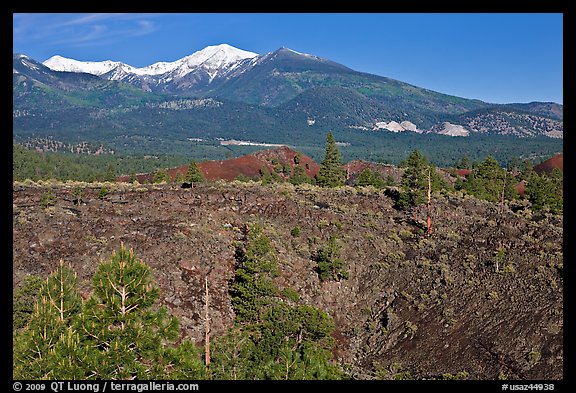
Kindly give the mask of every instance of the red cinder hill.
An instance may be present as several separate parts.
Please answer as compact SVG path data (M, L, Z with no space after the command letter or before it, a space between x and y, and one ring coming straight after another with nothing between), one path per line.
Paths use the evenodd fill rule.
M535 171L540 174L544 172L550 174L554 168L558 168L559 170L563 172L563 153L560 153L547 160L533 167Z
M244 176L250 178L260 178L262 168L267 168L270 173L274 171L274 167L277 165L294 167L298 165L302 166L308 176L312 177L316 175L320 167L316 162L309 157L286 146L282 146L277 148L259 151L251 154L226 160L217 160L201 162L197 164L207 180L233 180L239 176ZM168 175L174 180L179 173L185 175L188 169L188 165L178 167L167 170ZM141 183L153 181L154 173L136 174L137 181ZM117 181L129 181L130 176L119 176Z
M297 166L296 161L298 161L300 166L304 168L307 175L311 177L314 177L320 169L320 165L316 163L313 159L286 146L283 146L273 149L258 151L252 154L261 161L265 162L269 169L272 170L275 165L271 163L275 158L282 165L288 165L292 167Z
M463 177L467 177L472 171L469 169L457 169L456 172L457 175Z
M545 173L550 175L554 168L559 168L563 173L563 153L560 153L547 160L535 166L534 165L534 170L539 174ZM525 192L525 182L521 180L515 187L516 191L523 197Z
M344 167L347 171L347 184L355 184L357 178L363 170L368 169L372 171L377 172L385 179L389 176L393 178L396 183L400 182L404 170L393 165L363 161L364 160L354 160L344 165Z

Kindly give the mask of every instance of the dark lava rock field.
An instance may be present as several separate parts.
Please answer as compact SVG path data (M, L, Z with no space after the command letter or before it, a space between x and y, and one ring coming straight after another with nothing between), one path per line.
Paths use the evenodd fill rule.
M235 270L235 245L242 237L243 226L258 222L271 240L280 262L281 274L276 283L280 289L290 287L299 293L301 302L326 310L336 323L334 358L354 379L430 379L460 374L469 379L563 380L563 217L531 212L521 206L507 206L502 213L499 206L458 193L434 195L432 202L433 234L425 235L423 228L426 216L423 208L408 212L396 210L390 192L368 188L325 189L304 185L221 182L199 184L187 190L173 185L109 184L110 192L105 200L98 199L101 184L13 182L13 287L18 288L26 275L47 276L61 258L76 269L81 290L86 296L91 290L91 278L99 261L107 258L122 244L133 249L137 257L148 263L161 290L161 300L181 322L182 336L192 337L201 346L204 336L202 317L204 276L208 271L211 300L212 335L222 335L232 324L234 317L228 289ZM313 256L335 234L350 277L341 281L319 281ZM48 189L55 195L55 205L44 209L39 202ZM75 205L72 188L80 184L83 189L82 203Z

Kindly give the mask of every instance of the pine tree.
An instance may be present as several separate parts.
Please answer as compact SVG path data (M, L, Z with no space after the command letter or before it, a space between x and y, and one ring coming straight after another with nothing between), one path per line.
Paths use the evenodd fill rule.
M417 150L414 150L408 157L408 158L400 164L406 168L401 180L401 185L403 189L399 196L397 203L399 207L406 208L419 205L425 203L427 199L428 185L428 177L430 174L430 187L432 192L442 189L447 187L446 183L437 172L435 167L431 165L425 157Z
M109 260L100 264L93 278L94 291L89 299L83 303L76 288L76 273L62 262L40 287L33 311L25 328L14 330L13 349L13 379L196 379L207 377L199 350L187 339L179 346L167 345L178 337L178 319L169 316L166 307L154 307L159 291L152 279L149 266L134 257L133 250L126 250L122 244L119 252L114 252Z
M80 186L76 186L73 190L73 194L72 192L74 198L73 203L77 205L80 205L82 201L83 191L83 190Z
M517 156L513 156L510 160L508 167L508 169L512 174L516 175L518 174L520 170L519 166L520 161L518 157Z
M195 160L192 160L187 170L185 177L185 182L190 184L195 183L203 182L205 179L204 175L199 169Z
M165 182L167 183L171 181L171 177L168 174L166 169L162 168L163 169L159 169L155 174L153 178L153 182L156 183L160 183Z
M136 172L133 169L130 174L130 176L128 182L131 183L135 183L137 180Z
M81 308L81 300L76 287L76 273L61 261L57 267L46 280L40 289L36 303L28 324L24 330L14 336L14 354L13 375L15 379L62 379L83 378L85 357L79 348L80 336L78 330L75 326L75 321Z
M325 246L319 249L315 257L317 264L317 270L320 280L324 281L329 280L333 280L338 281L349 278L349 273L344 268L346 263L340 257L340 246L338 245L336 236L332 235Z
M400 195L399 204L402 207L415 206L424 203L425 191L427 188L427 171L428 163L424 156L423 156L417 149L410 154L405 163L405 170L401 180L401 186L403 187L403 191Z
M102 186L100 190L98 195L98 199L105 200L108 196L109 192L107 188L104 186Z
M377 188L382 188L385 186L385 182L379 172L372 171L368 167L361 172L356 180L355 186L367 186L371 185Z
M209 375L206 372L205 366L201 358L201 353L194 343L189 339L184 339L179 345L164 347L160 356L157 360L157 368L159 371L157 379L186 380L190 380L207 379Z
M562 174L556 167L550 176L543 174L539 175L534 171L528 180L525 189L525 194L532 205L532 209L536 211L544 209L548 209L554 213L561 213L563 210L563 185Z
M245 229L244 245L236 248L236 258L238 265L234 282L232 286L232 304L238 321L242 322L246 321L255 322L261 318L264 309L272 297L276 295L276 290L271 279L279 274L277 258L271 247L269 239L263 233L262 227L255 225Z
M26 277L20 288L14 293L13 300L13 330L18 330L27 326L32 314L40 291L44 282L40 277L30 275Z
M232 303L236 316L235 325L226 335L216 339L211 351L210 373L214 379L340 379L345 375L335 366L328 362L332 355L330 350L335 342L331 335L335 328L334 321L327 313L309 305L290 305L281 299L279 290L274 284L273 277L277 275L277 260L269 239L264 234L260 226L252 226L245 229L244 246L237 249L236 257L237 261L236 276L232 288Z
M54 195L51 190L47 190L49 191L44 192L41 197L40 204L43 209L47 209L49 207L54 205L54 201L55 201Z
M184 183L185 181L185 175L183 173L179 172L178 172L174 180L175 183Z
M510 200L516 197L517 193L514 188L514 182L510 181L510 176L508 176L506 170L500 167L499 163L490 155L476 167L463 184L463 189L477 197L492 202L496 203L501 201L502 192L504 189L504 199Z
M320 166L320 169L316 176L316 184L322 187L336 187L344 185L346 178L346 170L342 166L340 153L333 136L332 132L328 132L326 140L325 156Z
M167 308L162 307L155 311L152 307L158 299L159 289L153 282L150 272L150 267L135 257L133 251L125 249L123 244L118 252L114 251L110 259L100 264L93 278L93 295L86 303L81 322L85 339L84 346L91 349L87 369L92 371L88 378L115 379L125 379L136 378L140 379L159 378L163 375L162 360L158 359L163 351L163 343L177 338L179 327L177 318L169 317Z
M521 167L520 173L518 176L518 180L524 180L526 181L535 173L533 163L529 160L524 160Z
M104 176L104 181L111 182L115 182L116 180L116 172L112 164L108 164Z
M304 167L300 166L301 165L296 165L293 169L292 175L290 176L289 181L292 184L297 185L305 183L312 183L313 179L307 175L305 170Z

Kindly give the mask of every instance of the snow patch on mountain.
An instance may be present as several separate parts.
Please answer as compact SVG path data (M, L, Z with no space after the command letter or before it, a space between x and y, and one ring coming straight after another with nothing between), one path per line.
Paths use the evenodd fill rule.
M24 59L23 58L22 62L22 64L31 69L36 70L38 71L39 69L40 68L31 62Z
M99 76L108 72L116 68L121 65L125 65L127 67L134 68L119 62L117 62L108 60L99 62L87 61L80 61L63 57L59 55L56 55L43 62L44 65L55 71L88 73Z
M289 51L298 55L303 56L319 59L321 59L317 56L313 55L296 51L292 49L286 47L282 48L285 49Z

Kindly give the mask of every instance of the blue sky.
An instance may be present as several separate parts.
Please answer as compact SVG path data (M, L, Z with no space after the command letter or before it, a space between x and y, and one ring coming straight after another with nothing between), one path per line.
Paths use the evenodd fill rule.
M159 61L174 61L210 45L226 43L238 48L262 54L284 46L300 52L313 54L345 65L355 70L388 77L439 92L494 103L545 101L563 103L563 15L559 13L464 13L433 14L368 13L322 13L146 14L13 14L13 52L26 54L39 61L43 61L56 54L83 61L116 60L140 67Z

